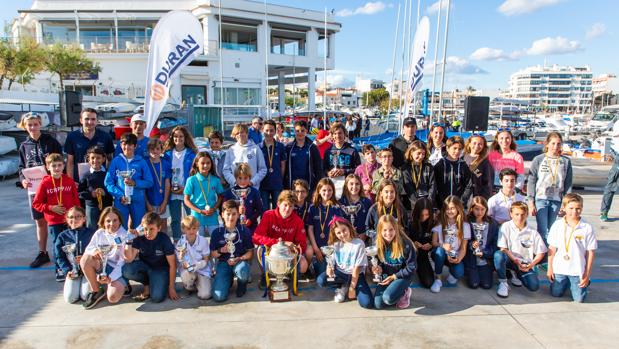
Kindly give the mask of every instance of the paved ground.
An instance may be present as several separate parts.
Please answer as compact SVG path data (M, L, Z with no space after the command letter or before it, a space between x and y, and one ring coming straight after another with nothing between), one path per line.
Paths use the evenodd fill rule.
M134 303L126 300L114 307L103 302L95 309L86 312L80 305L66 305L61 297L62 285L56 282L50 267L31 271L25 267L34 256L35 236L30 222L24 193L9 180L0 183L0 348L246 348L315 347L319 346L391 348L410 347L443 347L476 348L498 345L503 348L615 348L619 338L616 322L619 317L619 238L619 199L614 200L614 222L601 224L597 219L601 194L597 192L582 192L585 198L584 218L595 225L600 243L588 303L574 305L569 298L553 299L548 294L548 286L545 282L539 292L531 293L521 288L513 289L508 299L499 299L493 290L471 290L461 283L457 288L446 288L438 295L415 287L411 307L406 310L363 310L355 303L333 304L331 291L316 289L314 284L304 284L301 296L288 303L272 304L264 300L253 283L247 296L221 305L191 297L176 302L168 301L158 305Z

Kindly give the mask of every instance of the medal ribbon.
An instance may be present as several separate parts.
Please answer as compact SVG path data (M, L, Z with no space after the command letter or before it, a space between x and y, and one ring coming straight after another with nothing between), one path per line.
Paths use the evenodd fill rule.
M61 175L60 180L59 187L60 191L57 190L57 187L56 187L54 178L52 176L52 182L54 190L57 200L57 204L61 206L62 206L62 177Z
M207 189L206 194L202 185L202 181L197 176L196 178L200 187L202 193L205 200L205 207L208 206L208 196L207 196L210 192L210 182L211 178L210 174L208 175L207 176L208 180L207 185Z
M265 143L266 148L267 150L268 164L270 169L274 168L273 167L273 160L274 156L275 142L271 147L271 151L269 151L269 146Z
M412 172L412 178L416 188L418 188L422 174L423 168L423 162L420 166L419 172L417 173L416 173L414 164L411 164Z
M153 162L149 158L149 161L154 173L160 189L163 189L162 184L163 177L162 172L162 167L163 167L161 162L158 164L160 164L159 169L159 174L157 177L157 170L156 170Z
M324 236L324 230L328 217L330 206L328 203L326 206L326 214L324 220L324 222L322 218L322 208L321 210L319 206L319 221L321 229L320 235L323 236Z
M566 241L567 232L567 228L568 224L566 220L564 220L565 225L564 228L564 243L566 255L568 255L569 251L569 248L572 240L573 234L580 221L579 221L574 228L570 227L571 229L569 238Z
M554 168L554 172L553 174L551 162L548 156L545 157L545 158L548 165L550 174L551 176L551 181L552 179L551 185L554 186L557 184L558 170L560 159L557 159L555 162Z
M394 206L392 203L392 207L391 205L389 215L392 216L393 216L393 206ZM387 213L385 207L383 207L383 215L386 215ZM398 213L396 210L396 214L395 217L397 221L399 217L398 218Z

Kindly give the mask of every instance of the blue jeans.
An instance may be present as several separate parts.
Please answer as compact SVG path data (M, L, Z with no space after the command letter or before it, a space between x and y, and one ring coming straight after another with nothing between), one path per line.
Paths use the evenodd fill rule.
M132 201L131 204L127 205L122 204L120 199L114 199L114 206L120 211L123 225L122 223L123 228L127 229L128 220L130 215L132 221L131 228L137 228L141 223L141 221L146 212L146 204L144 200L144 193L142 192L140 196L136 190L135 195L131 196Z
M573 302L583 303L587 295L587 287L583 288L579 287L580 280L580 276L571 276L559 274L554 274L554 280L550 286L551 295L554 297L562 297L569 286Z
M319 275L325 272L326 272L327 264L326 260L324 259L323 258L323 262L319 262L316 258L312 261L312 265L314 269L315 275Z
M492 261L488 261L488 264L481 266L477 266L477 265L466 268L467 280L467 285L471 288L475 289L479 287L486 289L491 289L493 282L493 270Z
M66 224L56 224L54 225L49 225L48 228L49 234L51 238L52 246L54 246L54 252L53 259L55 267L55 270L59 270L58 257L64 254L63 253L60 246L56 246L56 240L63 231L67 229Z
M98 207L94 206L85 205L86 225L89 229L93 229L95 232L98 228L98 221L100 216L101 210L98 209Z
M263 207L265 211L277 207L277 201L278 197L281 192L281 190L260 190L261 197L263 205Z
M152 268L139 259L134 261L123 266L123 277L128 280L132 280L141 283L146 286L149 286L150 290L150 300L155 303L159 303L166 299L168 293L169 281L169 268L160 268L156 269Z
M612 203L613 197L615 193L619 187L619 154L612 152L615 158L611 170L610 170L607 183L605 187L601 205L601 213L606 214L608 213Z
M172 236L176 242L182 235L181 226L182 212L181 210L184 206L185 214L187 215L191 214L189 208L185 206L183 200L169 200L169 207L171 219L171 224Z
M404 294L406 290L410 285L412 280L410 279L397 279L393 281L388 285L377 285L374 296L374 305L376 309L382 309L386 306L394 305Z
M507 255L501 251L496 251L494 255L494 262L498 277L499 280L507 280L506 273L508 268L516 273L517 277L521 280L523 284L528 290L533 291L537 291L539 288L539 282L537 274L536 268L531 269L529 272L525 273L521 272L511 261Z
M464 276L464 264L462 261L457 264L452 264L447 261L447 254L443 247L439 246L432 250L431 256L435 264L435 275L442 275L443 266L446 265L449 267L449 272L454 278L459 279Z
M224 302L228 297L230 287L232 283L233 278L236 274L237 280L237 287L236 294L239 296L245 293L250 274L250 264L246 261L242 261L238 263L233 267L224 261L218 261L216 267L216 274L213 283L212 293L213 299L217 302Z
M359 305L364 308L369 309L373 308L373 300L370 288L365 279L365 273L360 273L357 284L355 288L355 292ZM327 281L327 277L326 272L321 273L316 280L319 287L323 288L332 286L341 287L350 283L353 275L346 274L340 271L336 268L335 271L335 281Z
M545 244L547 245L547 236L550 228L555 221L558 213L561 206L561 202L552 200L535 200L535 204L537 212L536 217L537 229L543 239Z

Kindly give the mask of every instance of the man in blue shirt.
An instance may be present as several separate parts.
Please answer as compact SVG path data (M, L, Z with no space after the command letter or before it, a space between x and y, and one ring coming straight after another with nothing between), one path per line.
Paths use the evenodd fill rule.
M251 139L257 146L263 139L263 137L261 133L263 125L263 119L260 117L256 117L252 119L252 125L249 129L248 138Z
M281 143L276 141L274 138L276 131L276 123L272 120L267 120L264 124L263 128L264 140L259 145L264 157L267 167L267 175L260 184L260 191L262 198L262 202L267 210L273 208L277 207L277 202L279 195L283 189L283 174L285 170L286 157L285 146Z
M144 135L145 130L146 126L146 120L142 114L134 114L131 119L130 125L132 132L138 138L135 154L140 156L145 159L149 159L148 144L149 138ZM120 141L116 147L114 155L115 156L119 155L122 151L120 147Z
M310 195L315 188L318 182L322 177L322 160L317 146L306 136L308 128L306 121L298 121L294 123L295 140L286 145L285 152L287 160L286 171L284 182L286 188L292 188L292 183L297 179L303 179L308 182L310 189Z
M91 108L86 108L81 111L80 120L82 127L78 130L70 132L67 136L64 147L64 152L67 153L67 161L66 168L68 176L79 182L78 169L78 164L87 162L85 158L87 151L90 147L96 146L102 149L106 154L108 165L111 160L114 152L114 147L111 135L103 131L96 128L97 122L97 111Z

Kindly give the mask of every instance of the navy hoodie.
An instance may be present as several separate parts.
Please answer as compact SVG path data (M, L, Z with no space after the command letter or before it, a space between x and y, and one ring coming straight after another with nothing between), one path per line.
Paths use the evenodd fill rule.
M92 192L96 189L101 188L106 192L102 199L103 206L104 208L112 205L113 201L112 196L108 193L104 183L106 175L106 171L102 168L102 170L94 172L87 172L80 181L78 187L78 195L80 200L84 200L86 206L93 207L98 207L98 201L92 196Z
M466 207L466 205L472 193L472 175L466 162L461 158L455 161L449 160L444 156L434 167L434 175L437 187L434 203L435 207L441 208L443 202L448 196L453 195L459 197Z
M85 227L82 227L77 229L69 229L65 230L58 235L54 244L56 262L59 267L63 271L65 275L72 269L71 263L70 263L66 254L62 249L63 246L67 244L76 243L76 249L73 256L79 256L83 255L86 248L90 242L93 235L94 231Z
M378 264L381 268L383 277L386 277L395 274L398 279L411 279L416 269L416 255L415 250L411 242L407 239L403 239L404 247L404 255L397 259L390 258L390 249L388 246L385 252L384 261L379 258L379 262Z

